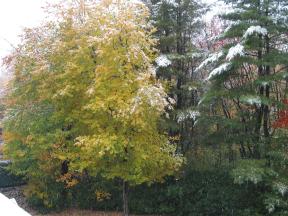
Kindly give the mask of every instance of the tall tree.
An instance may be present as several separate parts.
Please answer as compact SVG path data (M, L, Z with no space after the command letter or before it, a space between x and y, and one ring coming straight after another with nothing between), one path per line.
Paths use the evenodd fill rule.
M73 165L78 166L82 169L87 169L93 173L100 173L107 178L119 178L123 180L124 215L128 215L128 201L127 194L128 184L140 184L146 182L159 181L165 176L173 173L181 163L181 157L172 157L175 151L164 133L159 133L159 119L169 104L169 98L161 84L155 77L155 73L152 63L155 50L152 48L155 42L151 36L153 28L147 22L149 15L147 8L143 5L122 1L116 3L102 4L94 13L91 25L95 28L96 34L92 41L96 48L96 62L99 62L95 70L96 75L89 89L90 99L85 108L83 119L89 127L87 133L78 137L76 145L80 146L81 151L74 156L75 160L71 159ZM100 22L100 27L96 24ZM107 28L102 28L103 24Z
M202 23L200 18L201 14L205 11L202 4L193 0L154 0L152 3L152 17L158 32L154 33L159 39L159 47L161 54L157 61L158 65L157 76L162 79L170 81L171 87L170 94L176 101L176 109L171 113L171 117L168 123L168 128L170 132L170 135L179 137L178 151L185 152L195 143L194 125L198 114L196 108L201 90L201 86L199 86L199 78L194 70L202 55L195 44L195 38L200 31Z
M118 178L123 181L123 204L124 216L128 215L128 186L149 182L161 181L166 175L170 175L179 168L182 162L182 157L175 154L174 146L159 126L162 115L171 107L173 101L166 93L165 86L156 78L153 63L157 51L154 47L156 41L152 38L153 26L148 23L149 12L145 5L139 2L120 0L102 0L82 3L80 8L74 4L58 4L60 19L34 29L27 30L23 37L23 42L7 62L15 74L11 82L11 91L8 96L5 132L6 136L5 152L9 158L13 160L12 170L25 175L29 183L28 194L44 200L45 207L52 207L61 199L67 198L67 191L64 186L74 186L82 174L99 175L109 179ZM53 194L53 188L62 190L60 194Z
M273 212L277 207L281 208L286 206L279 200L282 195L280 190L268 195L269 191L281 186L282 190L287 178L283 174L286 166L281 166L275 158L275 151L281 152L281 158L285 157L281 144L274 139L271 124L276 115L273 111L278 109L286 87L282 84L286 80L287 66L287 23L287 1L281 0L227 0L226 3L231 4L232 11L222 17L232 24L223 33L221 40L225 39L227 43L222 50L206 59L201 66L211 63L215 66L205 81L210 82L210 87L202 103L203 107L209 104L211 110L209 120L214 128L212 132L216 138L215 142L226 143L233 154L235 148L239 148L239 155L241 159L237 168L232 172L236 183L250 182L269 185L270 189L265 188L267 197L263 199L269 212Z

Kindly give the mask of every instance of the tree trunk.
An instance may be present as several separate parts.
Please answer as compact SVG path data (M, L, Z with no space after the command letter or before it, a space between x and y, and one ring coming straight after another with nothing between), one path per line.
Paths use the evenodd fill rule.
M69 171L69 161L66 160L62 162L61 167L61 175L64 175L68 173ZM67 194L67 189L65 186L62 190L61 195L63 200L67 199L68 193ZM65 201L65 207L67 207L67 203Z
M270 111L269 110L269 106L266 104L264 108L264 119L263 123L264 133L265 138L268 138L270 136L269 129L269 124L268 126L269 119L269 115ZM270 52L270 40L268 35L265 36L266 50L266 54L269 54ZM265 96L268 100L269 99L270 93L270 87L268 83L266 86L265 84ZM265 68L265 76L269 76L270 74L270 65L266 65ZM268 10L267 12L267 17L268 15Z
M123 182L123 216L129 216L128 200L128 186L129 188L128 181L127 183L124 179Z

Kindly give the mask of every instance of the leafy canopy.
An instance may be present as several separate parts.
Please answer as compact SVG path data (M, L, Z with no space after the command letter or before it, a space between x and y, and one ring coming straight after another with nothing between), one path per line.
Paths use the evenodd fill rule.
M153 48L157 42L152 36L154 29L148 21L149 13L145 5L139 2L119 0L120 1L105 0L84 2L82 6L70 4L57 5L57 20L52 20L37 28L26 30L18 49L5 60L7 64L13 72L13 77L10 83L10 90L7 96L7 117L5 123L5 152L8 158L13 160L12 171L26 175L30 185L28 191L30 196L34 195L45 201L45 205L49 207L53 206L49 184L54 183L64 187L62 180L72 186L79 180L78 176L87 172L91 175L100 174L107 178L120 178L132 184L137 184L162 180L164 176L169 175L179 168L182 162L181 156L175 154L175 149L159 126L162 116L172 105L173 101L166 93L165 85L155 78L153 63L157 51Z

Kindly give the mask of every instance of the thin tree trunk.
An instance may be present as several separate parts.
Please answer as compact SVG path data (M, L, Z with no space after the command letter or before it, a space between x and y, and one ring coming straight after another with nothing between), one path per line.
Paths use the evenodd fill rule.
M128 181L127 183L124 179L123 182L123 216L129 216L128 200L128 188L129 190L128 186L129 188Z
M68 173L69 171L69 161L66 160L62 162L61 167L61 175L64 175ZM63 200L67 199L67 195L68 195L66 187L65 186L62 190L61 195ZM65 207L67 204L68 203L65 203Z
M269 110L269 106L266 104L264 107L264 117L263 121L264 135L267 139L270 136L269 131L269 124L268 126L269 119L269 115L270 111ZM269 54L270 52L270 40L268 35L265 36L266 48L266 53ZM269 99L270 93L270 87L268 83L266 86L265 84L265 96L268 100ZM269 76L270 74L270 66L268 65L266 65L265 70L265 76Z

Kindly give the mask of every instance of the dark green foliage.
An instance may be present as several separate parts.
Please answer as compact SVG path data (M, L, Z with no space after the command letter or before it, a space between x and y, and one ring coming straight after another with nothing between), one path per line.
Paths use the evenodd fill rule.
M81 182L71 189L73 200L74 205L82 209L91 209L107 211L111 210L112 211L120 211L122 208L122 186L121 181L114 180L108 181L100 177L91 177L87 176L81 180ZM105 198L104 196L102 200L97 199L96 192L104 192L109 193L109 196Z
M263 215L265 211L262 206L263 198L260 185L256 187L252 184L241 185L235 185L228 171L222 167L208 170L186 170L183 178L177 180L171 177L166 179L165 183L160 183L149 185L144 184L136 187L130 188L129 194L130 212L137 214L154 214L182 216L231 215ZM121 193L121 186L120 182L114 181L105 181L100 178L87 178L75 187L72 190L74 204L81 208L107 211L122 210ZM111 198L100 201L96 199L95 191L103 190L111 194Z
M185 168L182 178L171 177L167 178L165 182L149 185L145 184L130 188L129 193L130 212L134 214L154 214L178 216L207 216L224 215L250 216L265 215L267 212L263 203L266 198L263 192L269 188L263 183L256 185L248 182L244 184L240 185L235 184L227 166L195 169L190 165ZM47 210L47 204L43 204L41 199L36 196L31 196L29 202L39 210L44 213L52 210L55 211L70 207L77 207L83 209L91 209L101 211L122 211L122 202L121 181L118 180L108 181L100 177L90 177L86 176L75 186L69 189L63 190L63 185L53 183L49 184L49 194L51 202L51 208ZM105 192L110 195L102 199L97 198L96 192Z
M10 187L22 185L25 183L21 177L20 176L16 176L10 173L7 169L7 168L9 164L5 162L1 162L0 160L0 188L6 187Z
M175 136L179 136L178 151L184 153L195 144L195 129L194 125L196 119L191 117L189 113L197 109L197 104L200 99L202 88L199 84L199 74L196 74L195 67L199 64L202 54L198 49L194 40L199 34L203 25L202 21L198 19L205 11L204 6L200 1L190 0L167 1L165 0L152 0L152 18L157 29L155 35L159 40L159 49L162 55L166 56L172 63L166 67L158 67L157 72L157 77L168 82L171 86L169 94L175 99L176 103L175 108L170 114L170 118L166 123L166 127L170 135Z
M27 197L28 204L32 206L36 209L41 213L47 213L53 211L60 211L71 206L72 206L72 198L70 190L65 188L65 185L61 182L56 182L51 178L44 177L46 178L42 180L48 185L48 188L45 184L44 186L38 185L37 187L38 191L32 192L30 193L29 197ZM28 189L32 190L33 189L29 187L25 189L27 190Z
M131 195L131 210L137 213L143 213L152 214L152 213L183 216L225 215L253 215L257 215L256 212L262 209L258 209L261 197L259 193L251 184L244 187L236 186L233 181L228 172L220 169L214 169L216 170L204 171L191 171L185 175L183 179L177 181L170 179L165 183L163 184L152 185L151 187L143 186L134 189ZM249 186L250 187L256 192L251 195Z
M218 38L226 44L221 47L221 53L212 64L212 68L206 68L210 73L208 79L209 87L201 105L202 109L202 122L208 128L205 143L211 146L211 140L216 143L215 147L230 148L229 158L235 165L231 173L235 183L244 186L248 184L254 184L255 189L249 187L249 197L256 192L261 194L262 207L258 208L251 204L250 206L257 209L261 209L262 214L284 214L287 209L287 169L283 162L287 156L286 142L273 123L279 116L279 109L283 109L282 101L286 99L287 79L282 74L286 72L287 64L287 29L287 10L288 2L284 0L226 0L225 2L231 4L233 9L222 17L231 26Z

